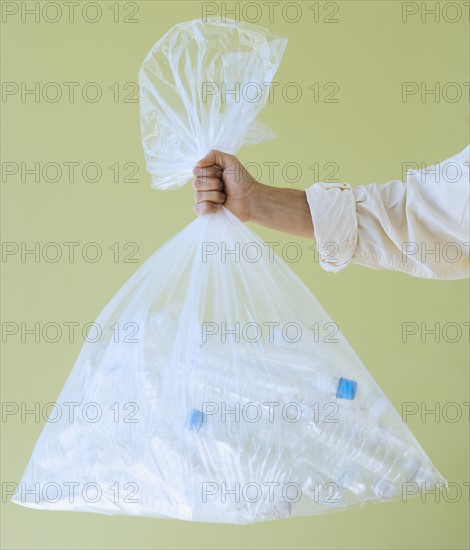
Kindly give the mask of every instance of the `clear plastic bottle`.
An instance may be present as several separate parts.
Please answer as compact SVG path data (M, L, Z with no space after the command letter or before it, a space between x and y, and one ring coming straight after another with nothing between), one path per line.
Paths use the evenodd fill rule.
M416 480L421 464L421 459L408 453L406 444L385 429L359 422L357 416L350 411L343 411L342 417L336 422L323 422L317 423L310 421L306 423L303 434L316 444L320 444L347 456L351 466L344 474L341 481L351 487L356 484L355 480L358 472L360 477L363 473L354 471L353 463L369 473L375 478L373 489L375 494L383 498L390 498L397 492L400 483Z
M347 489L355 495L370 495L382 498L391 498L396 495L401 483L426 477L420 458L409 453L406 444L361 411L346 406L356 397L357 385L353 380L331 375L328 369L317 364L312 368L313 357L306 353L274 349L279 346L265 346L266 352L263 356L263 372L269 373L261 377L258 356L248 354L249 347L245 343L230 346L210 345L195 355L190 383L192 394L188 411L187 429L213 441L223 442L227 450L256 448L260 461L271 453L280 439L285 450L284 472L301 456L305 457L292 470L294 478L309 480L314 473L317 480L326 480L336 483L340 489ZM269 403L277 401L281 403L298 403L303 416L299 422L290 422L278 416L270 426L267 417ZM315 401L324 404L333 398L339 406L340 417L329 420L308 417L308 403ZM242 407L255 401L265 415L253 423L243 417ZM206 414L204 407L208 403L221 406L219 411ZM231 364L231 351L238 362L230 375L227 366ZM233 412L233 403L240 403L238 418ZM224 415L222 403L227 406L228 414ZM308 494L308 486L303 484L303 490ZM286 512L288 506L278 506Z
M190 409L187 415L186 421L188 452L191 456L192 470L196 475L196 479L210 479L214 493L211 504L231 514L236 514L246 521L260 514L267 519L278 519L288 517L293 513L293 503L282 494L286 484L292 481L292 466L293 458L288 447L283 449L283 438L272 434L267 426L252 428L231 418L224 421L219 417L205 415L200 409ZM211 451L210 459L202 454L202 450ZM255 492L255 497L250 496L250 490ZM257 478L251 477L255 471ZM203 470L206 475L200 475Z
M267 401L276 399L286 402L286 398L293 399L301 388L311 401L329 399L353 400L356 396L358 384L346 376L339 376L331 370L327 363L323 364L312 354L285 349L271 344L266 344L261 347L251 347L247 343L220 344L205 344L194 354L192 368L196 385L204 389L206 394L213 391L220 396L221 390L225 399L240 398L240 388L248 401L256 401L261 396L265 396Z

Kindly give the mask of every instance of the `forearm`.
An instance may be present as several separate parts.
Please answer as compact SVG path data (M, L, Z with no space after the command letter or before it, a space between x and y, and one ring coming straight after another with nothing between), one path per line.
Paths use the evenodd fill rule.
M311 215L305 192L301 190L281 188L277 188L258 183L250 201L250 221L274 229L284 232L308 238L314 239L314 229Z

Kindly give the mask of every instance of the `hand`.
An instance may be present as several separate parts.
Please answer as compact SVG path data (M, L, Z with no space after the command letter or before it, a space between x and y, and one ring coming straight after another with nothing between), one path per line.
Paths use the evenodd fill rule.
M195 192L195 204L194 211L198 216L218 211L222 204L242 221L249 221L251 217L251 208L254 195L260 184L249 173L239 160L235 156L216 150L211 150L206 156L197 163L193 170L195 178L193 185Z

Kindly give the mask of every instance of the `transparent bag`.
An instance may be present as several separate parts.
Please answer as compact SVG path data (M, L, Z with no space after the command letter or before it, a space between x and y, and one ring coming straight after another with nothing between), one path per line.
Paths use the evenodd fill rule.
M103 335L97 342L85 341L72 371L41 434L12 502L35 508L178 518L185 520L241 524L334 511L367 503L403 498L403 487L413 483L409 494L446 482L374 380L308 288L268 245L224 207L216 213L199 217L155 252L124 285L95 320ZM150 50L139 72L142 142L153 186L162 189L177 188L192 179L191 168L213 147L234 154L242 145L272 138L274 133L256 119L267 99L268 85L277 69L288 40L256 26L232 21L198 20L176 25ZM217 90L236 90L247 83L260 95L258 101L240 101L235 94L213 93ZM211 92L204 98L201 91L205 85Z

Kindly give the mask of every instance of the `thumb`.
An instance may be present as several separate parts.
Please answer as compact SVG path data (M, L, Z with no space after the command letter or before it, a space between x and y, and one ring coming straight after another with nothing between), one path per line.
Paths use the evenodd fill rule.
M202 168L214 165L217 165L224 170L230 165L233 157L231 155L218 150L212 149L207 154L205 157L197 162L196 166Z

